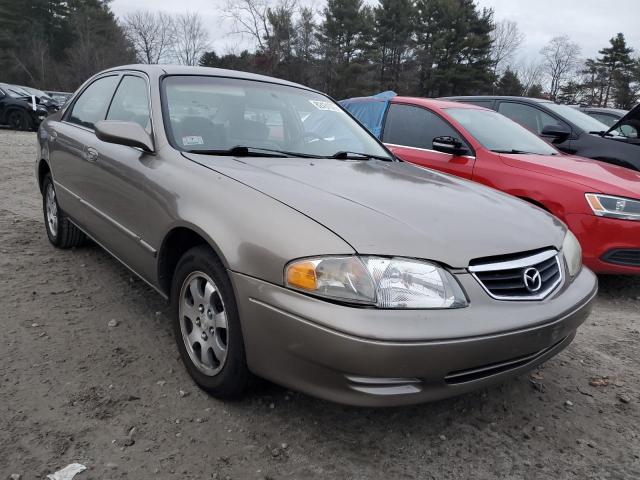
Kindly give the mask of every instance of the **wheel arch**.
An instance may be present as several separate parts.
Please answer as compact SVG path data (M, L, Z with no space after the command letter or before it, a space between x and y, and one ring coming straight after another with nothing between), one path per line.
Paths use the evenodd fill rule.
M158 252L157 268L158 284L162 292L169 296L171 292L171 285L176 268L180 259L187 251L196 246L205 245L209 247L213 253L221 262L225 268L228 268L228 263L218 247L214 241L197 227L190 224L180 224L172 227L164 237L160 248Z
M51 169L48 163L45 159L40 159L38 163L37 172L37 179L40 191L42 194L43 184L43 180L47 173L51 174Z
M539 201L529 197L525 196L518 196L518 198L524 201L534 205L544 210L549 213L552 213L550 209L542 203Z

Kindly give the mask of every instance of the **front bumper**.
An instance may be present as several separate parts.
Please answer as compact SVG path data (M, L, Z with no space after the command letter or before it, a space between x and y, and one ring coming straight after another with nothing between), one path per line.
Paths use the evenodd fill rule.
M459 276L471 299L470 307L454 310L415 310L395 311L347 307L320 300L236 273L231 274L238 301L248 364L254 373L284 386L335 402L365 406L389 406L432 401L460 394L526 371L543 362L565 348L573 340L577 328L587 317L597 290L597 278L586 268L575 279L543 301L529 302L504 302L490 299L470 275Z
M565 219L568 227L577 237L583 249L583 263L595 272L601 274L640 274L640 265L625 265L614 262L615 256L610 256L613 251L625 250L640 251L640 222L607 218L586 214L568 214Z

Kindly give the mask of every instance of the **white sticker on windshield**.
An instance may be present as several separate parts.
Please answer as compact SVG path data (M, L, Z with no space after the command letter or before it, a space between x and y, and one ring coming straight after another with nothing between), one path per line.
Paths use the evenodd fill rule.
M310 100L310 103L320 110L328 111L332 111L339 112L340 108L336 105L330 102L324 101Z
M203 145L204 143L203 138L200 136L185 136L183 137L182 138L182 142L184 146L199 145Z

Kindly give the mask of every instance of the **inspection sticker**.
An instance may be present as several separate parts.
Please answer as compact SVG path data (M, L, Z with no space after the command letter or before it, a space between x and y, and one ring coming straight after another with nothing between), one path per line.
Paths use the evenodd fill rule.
M183 137L182 138L182 142L184 146L199 145L203 145L204 143L203 138L200 136L185 136Z
M336 105L330 102L324 101L310 100L310 103L320 110L329 111L334 111L339 112L340 108Z

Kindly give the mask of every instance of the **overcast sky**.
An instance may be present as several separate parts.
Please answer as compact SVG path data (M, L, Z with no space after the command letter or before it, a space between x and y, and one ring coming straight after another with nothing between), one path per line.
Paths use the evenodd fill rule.
M555 36L566 34L581 46L583 57L594 57L599 49L608 44L608 39L618 32L624 32L628 43L640 54L640 0L618 0L614 3L603 0L476 0L479 5L494 8L496 20L508 19L515 21L526 37L518 55L523 58L533 60L544 45ZM248 41L230 33L232 26L228 19L224 19L222 9L227 0L113 0L112 9L119 16L138 9L161 10L177 13L187 11L198 11L205 20L210 32L212 46L219 54L252 46ZM323 0L299 0L299 3L309 4L320 10ZM374 5L377 0L365 0Z

